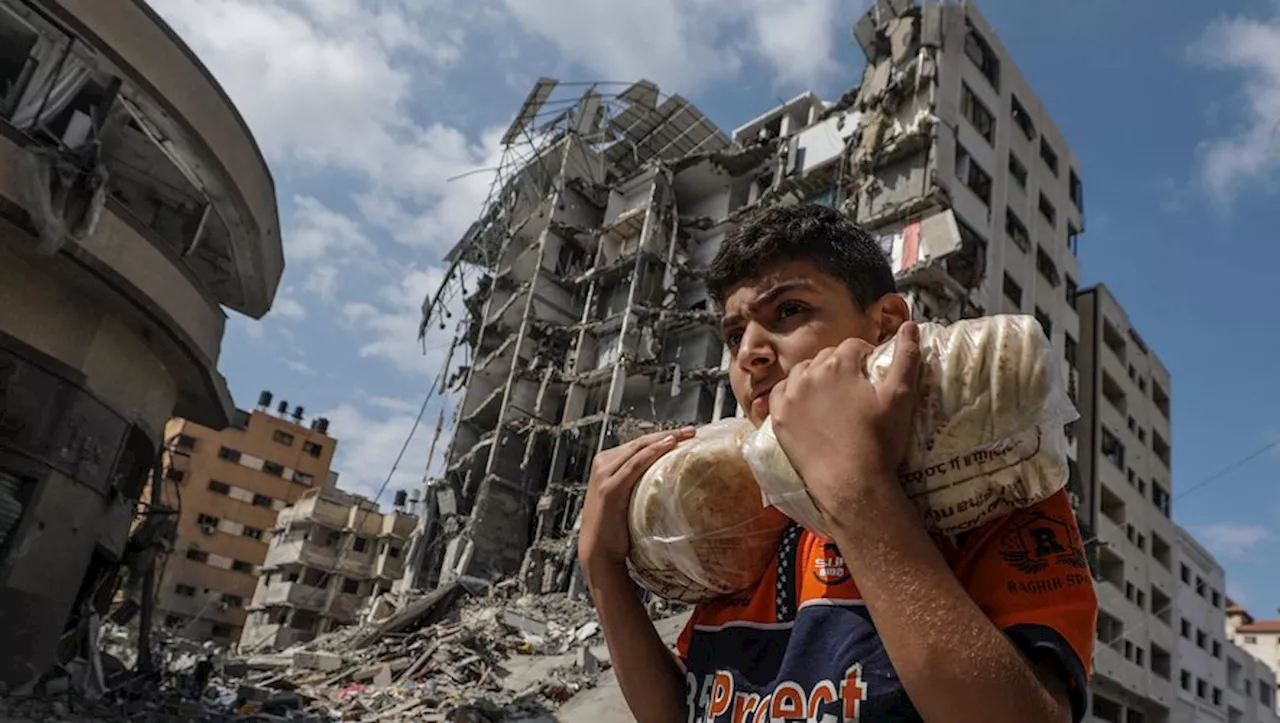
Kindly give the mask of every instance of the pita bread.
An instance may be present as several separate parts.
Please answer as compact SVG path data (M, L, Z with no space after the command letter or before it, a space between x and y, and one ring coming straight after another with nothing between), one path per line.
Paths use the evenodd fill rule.
M951 325L920 324L922 355L919 405L916 411L900 481L919 508L929 530L945 534L958 534L1049 497L1067 485L1069 473L1065 426L1080 416L1066 393L1062 367L1035 317L1025 315L1000 315L961 321ZM778 443L769 419L748 438L743 449L768 502L816 533L829 537L830 525L818 509ZM867 373L874 385L887 376L895 346L892 340L876 349L867 360Z
M753 428L746 419L727 419L699 428L695 437L684 442L655 462L633 489L629 519L632 548L629 562L633 579L648 590L668 599L694 604L751 588L760 580L768 566L774 562L781 536L791 521L779 511L763 505L760 488L742 454L742 443Z

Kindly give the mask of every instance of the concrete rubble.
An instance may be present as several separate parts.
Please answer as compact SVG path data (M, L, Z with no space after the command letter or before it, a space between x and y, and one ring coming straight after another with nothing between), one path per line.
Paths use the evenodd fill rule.
M281 651L260 653L217 650L210 644L163 636L163 631L152 631L154 673L136 670L135 629L103 622L94 648L86 647L87 639L73 646L79 652L28 688L0 694L0 721L70 723L94 721L144 721L148 723L267 721L394 723L401 721L538 722L601 720L601 706L616 705L618 699L600 626L590 605L559 594L521 595L514 580L491 586L466 578L455 585L404 599L381 619L340 629ZM653 615L670 642L686 619L674 609L654 609ZM564 704L600 686L604 689L570 706Z

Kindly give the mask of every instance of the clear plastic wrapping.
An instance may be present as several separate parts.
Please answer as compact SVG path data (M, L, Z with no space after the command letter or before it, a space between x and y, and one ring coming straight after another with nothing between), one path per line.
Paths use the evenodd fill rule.
M695 604L753 587L774 561L781 536L791 522L783 513L763 505L761 491L742 453L742 444L753 428L746 419L726 419L698 428L694 437L678 445L652 465L633 490L628 521L632 547L629 562L632 577L638 584L665 598Z
M1064 426L1080 417L1066 390L1063 368L1035 317L1024 315L999 315L961 321L950 325L920 323L921 351L920 403L914 417L900 479L931 531L952 535L973 529L1012 511L1048 498L1068 484L1068 446ZM743 451L761 489L765 504L772 505L816 534L829 537L831 528L777 442L769 419L747 437ZM881 383L891 366L895 344L892 340L874 350L866 362L871 383Z

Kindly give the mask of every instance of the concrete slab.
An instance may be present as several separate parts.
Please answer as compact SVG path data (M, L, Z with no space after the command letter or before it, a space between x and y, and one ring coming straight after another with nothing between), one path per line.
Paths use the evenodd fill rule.
M611 669L600 676L594 687L575 696L559 709L557 716L560 723L597 723L601 721L620 722L634 721ZM689 618L689 612L676 616L655 622L655 627L664 641L669 645L674 645L676 639Z

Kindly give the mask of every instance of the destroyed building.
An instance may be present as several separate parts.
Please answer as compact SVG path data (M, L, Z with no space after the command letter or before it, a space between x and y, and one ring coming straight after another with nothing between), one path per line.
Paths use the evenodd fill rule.
M9 622L0 633L0 683L23 685L50 666L62 633L106 610L122 579L155 581L149 569L174 519L157 507L130 540L135 504L157 465L166 420L176 415L218 430L229 423L234 409L225 381L217 370L227 308L259 319L272 305L283 266L273 179L247 127L219 85L189 49L142 0L0 0L0 617Z
M949 320L1002 312L1034 313L1061 354L1074 355L1079 323L1075 308L1077 236L1084 230L1081 172L1072 152L980 14L971 4L879 0L853 29L868 61L859 83L832 103L807 92L726 134L687 100L643 80L628 87L601 83L564 98L557 80L538 81L503 139L508 152L484 211L448 256L452 268L438 291L425 301L422 330L446 327L454 311L464 312L450 357L466 358L450 381L459 394L443 474L427 482L406 578L408 587L430 588L461 575L490 579L515 574L528 591L577 590L575 529L591 461L598 451L643 431L737 415L714 313L699 275L725 234L746 212L773 204L812 202L839 208L877 235L918 320Z
M156 620L177 635L196 640L210 640L225 646L239 640L258 580L258 569L267 557L270 532L276 525L277 514L308 491L330 485L330 467L338 442L329 435L329 420L317 417L309 427L303 425L304 408L282 400L273 414L271 392L264 390L257 409L235 411L231 424L221 430L213 430L189 420L174 418L166 425L167 453L157 498L162 505L177 510L177 525L171 553L166 557L156 591Z
M403 575L404 550L418 519L400 506L385 515L374 501L355 494L332 488L305 491L296 502L279 512L251 605L248 620L239 643L244 650L286 647L356 622L363 607L390 592ZM398 501L403 503L403 493L398 493Z

